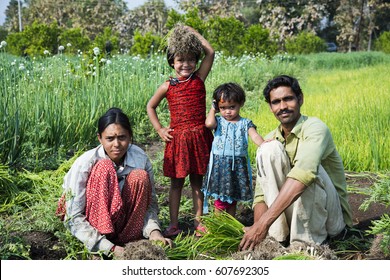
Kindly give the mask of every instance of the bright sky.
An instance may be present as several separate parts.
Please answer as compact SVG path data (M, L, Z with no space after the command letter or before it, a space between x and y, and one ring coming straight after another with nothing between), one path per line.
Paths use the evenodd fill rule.
M10 1L11 0L0 0L0 25L4 25L3 24L5 20L5 11ZM146 0L125 0L129 9L139 6L148 1ZM175 0L164 0L168 8L169 7L175 7L176 5L177 4L173 1Z

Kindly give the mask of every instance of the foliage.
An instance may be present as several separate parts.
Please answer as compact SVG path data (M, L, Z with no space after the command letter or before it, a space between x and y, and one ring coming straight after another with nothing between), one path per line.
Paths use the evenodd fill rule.
M22 1L14 0L10 0L6 10L5 13L6 17L4 25L3 25L6 30L11 33L12 32L16 32L20 31L19 28L18 6L19 2L22 6ZM23 12L23 7L22 10Z
M7 29L6 31L4 27L0 26L0 42L5 40L8 34L8 32Z
M311 33L304 31L305 32L301 32L295 37L290 38L286 40L285 47L286 51L291 54L307 54L321 52L325 51L326 47L325 45L325 41L317 36Z
M365 193L368 197L363 203L360 208L364 211L366 211L372 203L379 203L384 205L389 208L390 204L390 174L381 174L379 179L371 188L367 189L366 193Z
M36 20L41 23L49 25L53 22L57 22L58 26L65 29L82 27L86 35L92 40L99 34L103 32L105 27L113 27L122 15L127 11L125 2L122 0L100 0L78 1L59 0L55 1L49 0L35 0L29 2L29 6L24 9L24 25L27 26Z
M310 69L325 70L339 69L342 70L350 70L382 64L390 63L390 56L384 54L380 52L356 52L347 54L343 53L314 53L306 55L301 55L289 56L288 59L297 66L305 69L310 68Z
M379 174L379 178L371 187L366 189L360 190L360 193L366 195L367 197L363 202L359 208L359 209L363 211L367 211L372 203L376 203L384 205L386 207L390 207L390 176L389 172L384 174ZM380 243L380 248L386 256L390 256L390 216L387 214L383 214L378 220L372 221L372 225L371 225L369 230L366 231L367 234L381 236Z
M18 33L10 33L7 37L7 42L9 42L9 52L16 55L23 56L27 55L30 56L42 56L45 50L47 50L51 53L54 54L58 52L58 44L57 39L60 33L60 30L55 22L50 25L41 24L36 21L25 28L22 32Z
M0 191L0 204L2 204L6 203L7 199L8 199L14 196L18 191L18 189L15 183L14 176L11 175L11 171L8 166L2 165L0 165L0 184L2 187Z
M268 0L261 4L259 23L269 30L271 37L275 38L282 49L285 40L303 31L311 33L315 33L316 29L319 30L318 25L320 21L326 14L326 3L320 3L323 1L314 1L308 0L296 2L297 1L288 1Z
M143 35L149 32L156 36L162 37L166 34L170 27L166 25L168 14L168 10L163 0L148 0L142 5L136 8L125 13L119 20L119 22L112 28L120 34L120 48L126 52L130 49L134 42L134 37L136 29Z
M382 236L382 241L381 239L380 246L381 250L386 254L384 255L390 256L390 216L387 214L383 214L380 219L372 222L372 226L369 228L371 229L366 232L369 234L379 235Z
M138 31L136 31L134 37L134 43L131 49L131 54L134 55L139 55L143 57L147 57L147 56L152 54L158 50L160 49L160 45L162 44L162 39L159 37L154 35L150 32L147 32L147 33L143 35Z
M252 25L248 27L242 39L242 44L239 49L242 49L242 52L246 52L254 54L264 54L268 57L273 57L277 52L277 44L270 39L269 31L263 28L260 24L255 24L257 25Z
M276 257L272 260L311 260L315 259L303 253L289 253L291 254L287 254Z
M187 13L187 12L191 10L195 7L198 9L200 17L207 20L214 17L231 17L239 14L239 10L240 6L244 1L232 0L234 1L228 0L206 0L208 1L202 0L183 0L179 2L179 8Z
M84 36L83 32L81 28L69 28L71 29L67 29L63 30L59 36L59 44L63 46L66 46L66 53L71 54L76 54L78 50L83 51L87 51L91 43L89 38L85 35Z
M30 259L29 250L30 252L30 246L26 245L23 240L19 237L11 235L6 228L6 222L1 220L0 221L0 260L6 260L10 258L10 257L22 259Z
M338 44L341 50L361 50L366 47L370 50L371 42L376 35L388 30L389 12L390 4L383 0L347 0L327 1L323 0L285 1L274 0L252 1L225 0L221 1L211 0L184 0L176 2L180 10L168 10L163 0L148 0L143 5L129 11L124 0L113 1L107 0L72 1L60 0L54 5L52 0L35 0L33 1L21 1L21 15L23 28L32 24L34 20L47 25L57 22L59 29L83 28L83 34L93 40L108 27L119 34L119 47L125 54L131 49L136 29L143 35L149 32L156 36L164 37L174 24L180 21L197 29L201 34L205 34L205 24L216 18L233 18L243 23L247 28L254 24L259 24L268 31L273 41L277 42L279 51L283 51L285 40L294 36L303 31L316 34L327 40L335 41L338 35ZM19 31L18 8L18 1L11 0L6 10L6 19L4 27L7 32L14 33ZM227 51L218 46L217 51ZM254 50L240 50L240 52L251 52Z
M110 27L106 27L103 32L97 36L96 37L93 43L94 46L99 48L101 50L105 50L106 55L117 53L119 49L119 40L118 33L114 32Z
M375 29L379 26L383 26L383 20L388 21L390 7L390 3L388 1L380 0L352 0L354 1L346 0L340 0L340 4L337 10L334 20L338 28L339 33L337 37L338 45L343 49L350 52L353 51L359 51L365 49L370 50L371 40ZM381 31L388 31L386 27L385 29Z
M390 54L390 31L385 31L387 32L383 32L380 36L375 42L375 49L379 51L384 51L382 52Z
M201 34L205 33L206 27L204 22L199 15L199 11L197 7L195 6L184 14L181 14L174 10L171 10L168 15L168 19L166 25L170 30L175 27L176 24L181 23L192 27L196 30Z
M237 55L237 56L241 55L239 46L243 37L245 32L245 28L243 23L233 17L223 18L218 17L214 18L211 18L208 23L208 28L207 32L206 37L212 46L217 50L221 51L225 56Z
M208 215L202 216L202 223L206 229L206 233L202 233L201 238L197 238L192 235L187 235L181 234L175 238L175 246L171 249L168 245L165 249L169 259L185 259L199 259L203 258L210 259L220 259L227 256L233 252L236 252L244 233L243 229L244 227L240 222L230 215L225 212L218 213L220 214L211 213Z
M95 128L98 117L110 106L122 107L128 113L134 125L135 134L139 141L149 142L156 136L146 114L145 105L158 86L172 74L172 69L167 65L165 56L160 54L152 55L147 58L116 55L109 60L105 59L102 52L97 56L91 53L85 53L79 57L57 56L50 55L43 59L27 60L0 52L0 68L2 72L0 87L3 93L0 114L0 129L3 133L0 142L0 157L1 163L30 169L55 168L65 156L80 149L86 149L96 144L96 133ZM238 57L224 56L217 52L212 70L205 84L209 93L222 82L235 81L245 88L250 102L246 102L243 112L246 116L252 118L258 127L260 133L264 134L274 128L275 122L260 94L266 81L276 75L283 73L305 78L300 82L306 87L310 86L305 97L305 103L312 99L311 95L323 97L320 109L317 104L305 106L308 110L313 107L313 114L320 117L333 126L335 140L347 169L357 171L382 170L389 167L389 159L380 155L389 150L389 144L385 141L388 121L386 111L387 79L379 77L385 74L386 65L390 63L389 56L378 52L335 54L326 53L294 56L280 55L268 60L263 55L245 55ZM339 108L348 94L354 101L353 109ZM166 121L169 117L167 103L163 102L159 108L159 113ZM360 127L359 120L370 126L370 135L353 130ZM370 121L372 109L373 107L378 114L375 122ZM254 158L255 148L250 145L250 157ZM369 95L374 90L379 98L373 99ZM305 83L311 77L312 83ZM352 131L346 137L345 131ZM360 86L364 80L364 87ZM310 76L303 72L308 71Z

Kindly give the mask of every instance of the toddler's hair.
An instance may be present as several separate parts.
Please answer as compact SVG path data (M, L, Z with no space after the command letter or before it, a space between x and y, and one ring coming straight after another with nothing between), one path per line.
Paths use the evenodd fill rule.
M177 56L186 56L190 55L194 56L197 63L202 55L203 48L202 44L195 34L190 31L191 30L186 29L184 25L179 24L172 30L168 39L167 54L167 59L169 64L173 69L174 57Z
M244 104L246 99L245 92L241 86L235 83L229 82L231 83L226 83L222 84L215 89L213 95L213 99L217 101L218 102L222 101L223 102L227 101L230 102L234 102L238 103L242 105Z

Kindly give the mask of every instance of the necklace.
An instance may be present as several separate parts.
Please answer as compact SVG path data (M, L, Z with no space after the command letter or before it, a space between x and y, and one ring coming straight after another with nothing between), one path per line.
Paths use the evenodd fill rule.
M182 81L177 78L170 77L170 85L175 86L173 85L177 85L177 84L186 82L191 79L194 73L193 71L188 78L186 80L182 80Z

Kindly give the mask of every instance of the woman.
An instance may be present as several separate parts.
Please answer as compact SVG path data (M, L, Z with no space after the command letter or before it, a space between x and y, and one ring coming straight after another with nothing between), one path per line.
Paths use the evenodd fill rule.
M123 257L124 245L128 242L141 239L143 236L152 240L159 240L172 246L172 241L163 237L159 225L157 200L155 191L153 174L151 162L143 150L132 144L133 135L128 117L119 108L111 108L98 120L98 139L101 145L86 152L77 159L65 177L63 186L66 200L65 215L65 225L73 235L83 242L90 252L99 252L119 258Z

